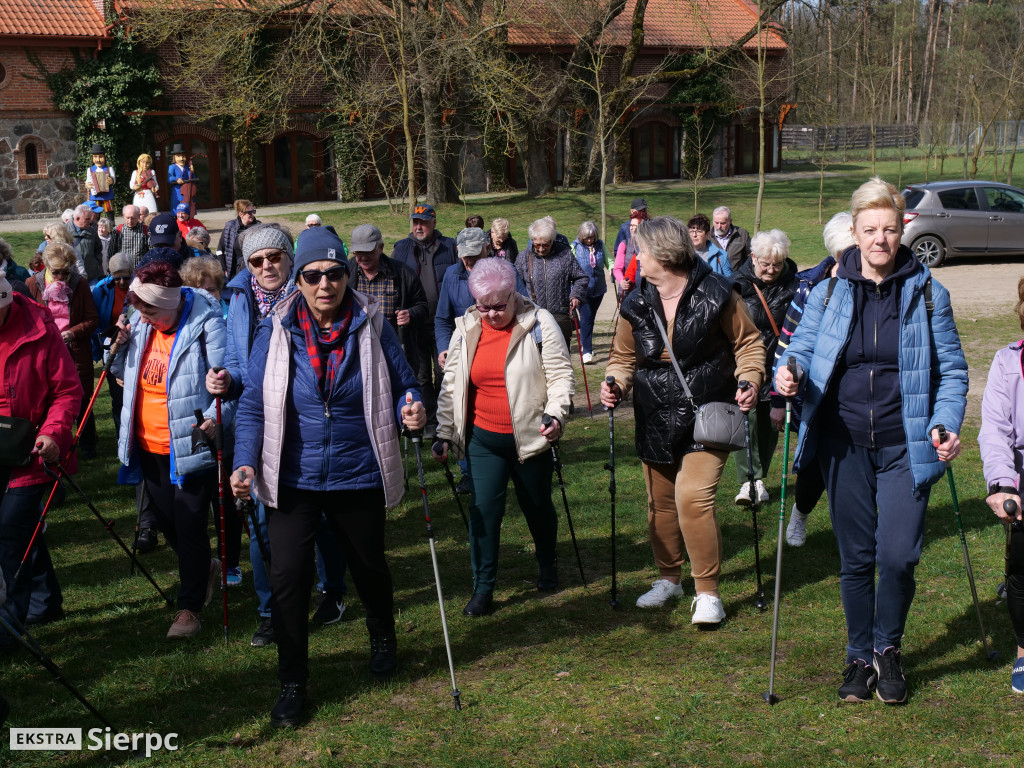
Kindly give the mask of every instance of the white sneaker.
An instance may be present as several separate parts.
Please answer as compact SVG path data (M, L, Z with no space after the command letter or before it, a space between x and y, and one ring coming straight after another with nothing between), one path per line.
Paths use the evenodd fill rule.
M759 503L764 503L770 501L770 496L762 480L759 479L755 481L755 486Z
M719 624L726 616L723 605L722 600L718 597L702 593L696 595L691 604L691 610L693 614L691 621L692 624Z
M591 364L593 361L593 354L588 352L582 355L582 360L584 364Z
M748 506L752 503L751 486L749 482L745 482L741 486L739 491L734 500L735 505Z
M786 541L790 546L797 547L803 546L806 541L806 527L807 515L799 512L794 504L786 531Z
M662 607L670 598L677 598L683 595L681 584L675 584L665 579L660 579L652 583L652 589L638 598L635 605L640 608Z

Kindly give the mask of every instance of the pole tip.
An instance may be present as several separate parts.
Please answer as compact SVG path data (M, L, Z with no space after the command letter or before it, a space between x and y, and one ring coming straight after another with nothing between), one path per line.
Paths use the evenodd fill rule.
M771 692L766 692L762 694L762 698L771 705L773 706L779 702L780 700L778 696Z

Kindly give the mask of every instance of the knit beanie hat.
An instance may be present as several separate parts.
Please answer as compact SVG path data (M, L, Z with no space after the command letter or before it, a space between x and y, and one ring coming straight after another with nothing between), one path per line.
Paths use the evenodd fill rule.
M330 260L343 265L347 263L345 255L343 242L334 233L323 227L305 229L297 241L292 277L309 264L317 261Z
M289 236L279 227L269 224L260 224L245 231L244 234L240 234L243 257L246 263L254 253L260 250L270 248L283 250L290 258L294 252Z
M121 271L131 271L131 263L128 257L123 252L119 252L110 257L108 264L108 270L110 274Z

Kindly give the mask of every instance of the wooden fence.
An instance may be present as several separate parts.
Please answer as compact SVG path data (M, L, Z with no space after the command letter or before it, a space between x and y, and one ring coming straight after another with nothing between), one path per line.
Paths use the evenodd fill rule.
M849 150L870 148L872 144L871 125L851 125L822 127L801 125L785 125L782 130L781 138L783 150L792 154L808 154L820 152L824 150L833 152ZM875 125L875 148L910 147L917 147L920 137L918 126L913 124Z

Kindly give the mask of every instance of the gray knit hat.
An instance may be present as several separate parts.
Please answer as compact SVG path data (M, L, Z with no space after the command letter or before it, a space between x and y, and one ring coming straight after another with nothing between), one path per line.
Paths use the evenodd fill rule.
M291 239L285 231L273 224L261 224L247 230L240 234L243 257L246 263L255 252L268 248L275 248L283 251L291 258L293 254L293 249Z

